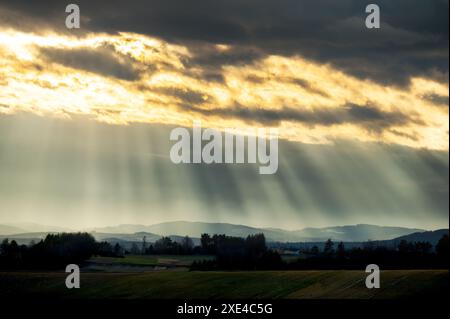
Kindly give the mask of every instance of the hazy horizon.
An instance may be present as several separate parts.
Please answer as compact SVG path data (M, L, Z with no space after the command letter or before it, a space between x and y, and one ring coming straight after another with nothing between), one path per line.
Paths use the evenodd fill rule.
M339 227L348 226L367 225L381 227L395 227L415 229L422 229L426 231L432 231L442 229L449 229L449 224L437 225L434 227L421 227L399 224L398 225L392 224L382 224L360 223L359 222L342 224L318 225L306 225L298 227L275 227L271 224L266 225L248 224L237 222L221 221L183 220L179 219L177 220L165 220L147 223L131 223L109 224L104 224L92 225L88 227L70 227L65 224L43 224L36 221L25 220L17 221L9 221L0 220L0 225L6 225L20 228L28 225L31 227L36 226L51 227L55 227L60 229L64 229L68 231L90 231L101 228L105 228L121 226L149 226L172 223L193 223L216 224L226 224L244 226L254 228L277 229L292 231L301 230L307 228L320 228Z

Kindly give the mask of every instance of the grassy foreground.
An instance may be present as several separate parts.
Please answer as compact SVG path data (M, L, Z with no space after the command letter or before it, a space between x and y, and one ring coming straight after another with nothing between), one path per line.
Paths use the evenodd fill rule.
M389 270L381 272L381 288L368 290L365 286L366 273L362 271L275 271L253 272L193 272L159 271L139 273L81 273L81 288L68 290L65 286L65 272L55 272L32 273L24 272L0 272L0 297L20 296L58 298L136 298L140 299L153 298L157 299L172 298L283 298L384 298L392 298L429 297L438 296L448 291L448 270Z

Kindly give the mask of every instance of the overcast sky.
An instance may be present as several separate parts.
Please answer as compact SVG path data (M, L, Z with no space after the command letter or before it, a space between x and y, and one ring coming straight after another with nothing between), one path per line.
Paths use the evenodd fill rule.
M433 228L448 226L448 0L376 1L381 9L381 29L366 29L365 1L225 0L76 1L81 10L81 30L68 30L65 26L65 3L58 1L0 1L0 223L30 221L65 226L87 227L126 223L153 223L168 220L220 221L265 226L293 228L362 223ZM194 120L201 120L204 126L218 128L278 128L280 136L280 167L274 176L260 176L255 165L174 165L169 161L170 129L177 126L191 127Z

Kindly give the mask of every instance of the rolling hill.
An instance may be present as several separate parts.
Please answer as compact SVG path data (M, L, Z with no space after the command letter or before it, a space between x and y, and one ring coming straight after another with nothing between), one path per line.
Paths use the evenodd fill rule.
M147 232L167 236L175 235L180 236L200 237L202 233L215 234L225 234L230 236L245 237L253 234L264 233L269 240L274 241L279 241L298 240L303 238L284 230L266 229L250 227L250 226L239 225L224 223L213 223L195 222L178 221L174 222L169 222L145 226L146 225L122 225L93 229L97 232L116 234L131 232L133 233L140 232Z
M388 240L418 232L423 232L426 230L420 229L398 227L380 226L364 224L359 224L355 225L339 226L321 228L307 228L293 232L300 237L307 238L311 241L323 241L329 238L335 241L354 242L372 240Z
M392 240L396 243L400 242L401 240L405 240L409 242L428 242L434 246L438 243L442 236L446 234L448 235L450 230L446 229L438 229L440 230L422 232L418 232L403 236L396 238Z
M16 223L0 224L0 235L4 235L24 233L53 232L68 232L73 231L72 229L65 227L46 225L36 223L26 222L19 222L21 223Z
M398 227L380 226L363 224L317 228L307 228L292 231L272 228L261 228L225 223L215 223L176 221L149 225L129 224L97 228L86 230L92 233L97 240L106 240L115 242L126 241L142 241L143 236L146 236L148 242L153 242L162 236L170 236L175 240L187 235L197 241L202 233L215 234L225 234L229 236L244 237L255 234L264 233L268 242L322 242L330 238L334 241L353 242L392 240L404 236L416 234L415 236L425 236L440 237L432 232L426 235L418 235L426 231L421 229ZM71 231L64 228L27 223L18 228L18 225L0 225L0 238L6 236L10 238L31 240L32 239L39 239L47 233L54 232Z
M198 222L176 221L145 226L143 225L121 225L94 229L96 232L116 234L125 233L148 232L165 236L176 235L181 236L200 237L201 233L216 234L225 234L230 236L245 237L253 234L264 233L268 241L277 242L323 241L330 238L336 241L348 241L387 240L417 232L422 232L425 230L420 229L397 227L379 226L362 224L321 228L307 228L300 230L292 231L270 228L258 228L242 225L223 223L210 223Z
M14 226L6 225L0 225L0 234L3 235L8 235L22 233L26 232L26 230Z

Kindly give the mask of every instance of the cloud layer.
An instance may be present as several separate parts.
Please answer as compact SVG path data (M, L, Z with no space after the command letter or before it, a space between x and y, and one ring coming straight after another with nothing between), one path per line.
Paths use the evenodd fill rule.
M119 124L142 122L173 124L189 126L194 119L202 119L207 126L222 128L233 127L278 126L282 138L311 143L330 143L337 139L358 139L362 141L377 141L446 150L448 142L448 108L443 108L440 100L448 97L448 85L425 78L413 78L410 85L405 88L383 85L346 74L330 66L312 62L300 57L263 56L249 62L228 64L219 68L213 68L207 63L200 63L196 54L188 47L141 35L126 33L116 35L94 34L78 37L54 34L41 35L10 30L2 30L0 37L5 45L0 46L1 72L3 80L0 101L2 112L9 113L26 110L37 113L64 116L84 114L101 121ZM226 57L233 48L228 45L211 45L202 51L218 57Z
M364 27L366 3L356 0L343 0L338 2L333 0L301 1L295 0L218 0L213 2L206 0L189 1L169 0L91 1L81 0L76 2L80 5L83 18L83 32L131 32L162 38L169 42L188 43L194 47L201 43L215 44L220 43L232 45L239 53L247 47L260 49L264 55L279 54L287 56L298 55L322 63L332 63L339 69L362 78L369 78L386 83L408 83L410 76L431 76L442 79L448 75L448 0L433 0L425 2L420 0L376 1L381 8L382 28L378 30L369 30ZM65 3L53 0L34 1L18 0L2 7L26 17L20 20L2 18L8 23L28 30L41 28L60 29L63 33ZM26 22L28 17L33 17L35 27Z

